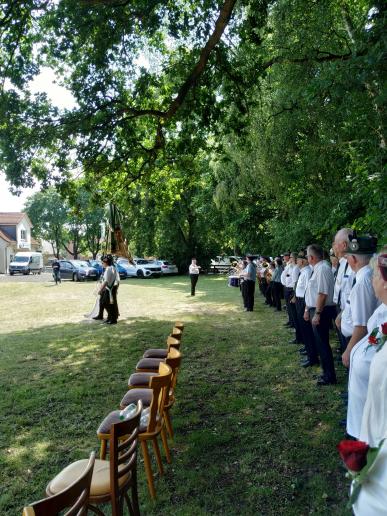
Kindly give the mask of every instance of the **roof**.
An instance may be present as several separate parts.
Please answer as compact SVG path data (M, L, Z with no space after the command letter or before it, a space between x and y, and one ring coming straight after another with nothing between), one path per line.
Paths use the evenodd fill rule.
M26 218L29 224L30 224L32 228L33 226L27 214L22 212L0 212L0 225L17 225L24 218Z
M1 230L0 231L0 238L1 238L5 241L9 243L14 242L16 242L10 238L6 233Z

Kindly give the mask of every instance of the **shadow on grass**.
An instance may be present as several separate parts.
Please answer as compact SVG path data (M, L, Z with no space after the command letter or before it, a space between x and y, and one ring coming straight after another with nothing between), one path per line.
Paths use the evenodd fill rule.
M316 391L310 372L298 370L294 349L282 345L286 331L278 328L278 318L268 318L264 328L261 323L261 314L270 314L266 308L258 307L253 319L238 313L232 320L226 313L215 318L208 316L188 323L183 336L183 362L173 415L176 439L172 447L174 463L166 468L166 476L156 479L157 505L149 501L142 464L139 468L141 508L144 514L277 514L343 514L347 489L334 446L340 438L336 425L339 410L338 387L323 391ZM43 496L45 485L58 471L71 461L88 456L91 449L97 449L96 428L107 413L117 407L126 390L127 380L144 350L150 347L162 347L174 321L143 318L129 319L115 326L70 324L43 327L0 337L0 386L4 394L0 400L1 426L1 475L0 513L6 515L20 514L23 504Z

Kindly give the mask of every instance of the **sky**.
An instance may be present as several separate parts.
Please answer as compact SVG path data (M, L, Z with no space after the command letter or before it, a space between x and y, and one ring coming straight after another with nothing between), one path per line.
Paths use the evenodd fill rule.
M75 100L70 92L56 83L56 78L54 72L48 68L42 68L41 73L30 83L30 91L33 93L42 92L46 92L48 96L57 107L62 108L73 108L76 104ZM20 196L12 195L9 191L10 186L5 177L4 173L0 171L0 212L18 212L23 210L24 203L30 195L39 190L39 185L32 189L23 189Z

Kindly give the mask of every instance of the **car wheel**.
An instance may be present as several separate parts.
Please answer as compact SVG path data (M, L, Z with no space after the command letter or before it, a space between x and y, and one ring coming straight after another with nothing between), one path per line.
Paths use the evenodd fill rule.
M14 274L14 272L9 272L9 273L12 277Z
M138 270L137 273L137 277L142 278L144 277L144 272L142 270Z
M75 274L73 274L72 279L72 281L77 281L78 279L77 280L77 275Z

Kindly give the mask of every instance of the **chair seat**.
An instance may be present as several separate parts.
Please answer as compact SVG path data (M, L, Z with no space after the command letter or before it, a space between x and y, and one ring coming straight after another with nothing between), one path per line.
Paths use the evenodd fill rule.
M125 407L132 403L137 403L139 399L143 402L143 406L146 407L150 406L152 400L153 390L148 388L141 388L139 389L132 389L128 391L122 399L120 403L120 407ZM101 428L104 422L100 425L100 429ZM110 424L111 425L114 421L111 421ZM117 412L119 415L119 411L114 411ZM107 416L104 421L109 417ZM104 425L105 429L107 425ZM105 433L104 431L99 433Z
M143 358L160 358L164 359L167 357L168 351L167 349L163 349L157 348L159 349L150 349L144 352L146 353L143 354Z
M88 463L88 459L85 459L74 462L61 471L48 485L46 491L48 495L54 495L69 487L73 482L79 478L86 468ZM90 491L90 498L97 495L98 497L110 494L110 465L109 461L96 459L95 461L91 484ZM121 486L130 478L131 472L119 478L119 485ZM126 466L121 464L121 468Z
M137 371L141 371L158 372L159 366L161 361L165 361L163 359L159 358L143 358L137 363L136 368Z
M149 385L149 379L155 376L158 376L158 373L147 372L143 372L141 373L133 373L129 378L128 383L128 387L131 388L138 387L142 387L147 388Z

